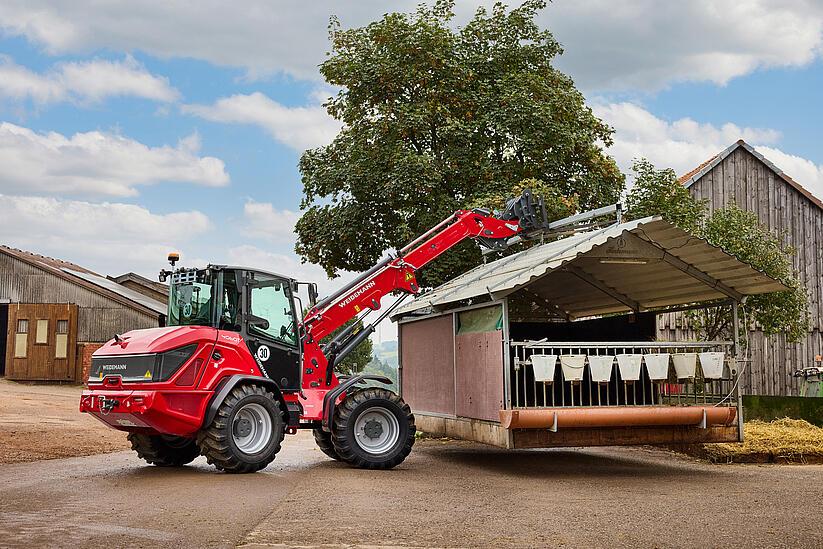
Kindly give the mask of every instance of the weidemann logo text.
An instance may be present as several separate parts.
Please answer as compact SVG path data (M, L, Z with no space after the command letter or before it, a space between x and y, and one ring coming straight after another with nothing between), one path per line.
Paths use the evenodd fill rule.
M346 299L340 302L339 305L341 308L346 306L366 291L372 288L376 285L376 281L371 281L353 293L349 295Z

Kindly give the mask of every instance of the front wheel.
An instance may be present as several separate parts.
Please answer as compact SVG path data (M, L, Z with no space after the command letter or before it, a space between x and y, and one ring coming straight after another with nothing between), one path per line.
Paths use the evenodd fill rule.
M198 434L197 443L208 462L223 471L231 473L249 473L263 469L274 460L285 434L285 425L283 408L273 394L262 387L254 385L242 385L233 389L220 406L212 423Z
M415 440L416 427L411 409L397 394L382 388L367 388L348 395L336 409L332 432L332 441L335 451L340 459L357 467L372 469L390 469L403 462L410 453Z

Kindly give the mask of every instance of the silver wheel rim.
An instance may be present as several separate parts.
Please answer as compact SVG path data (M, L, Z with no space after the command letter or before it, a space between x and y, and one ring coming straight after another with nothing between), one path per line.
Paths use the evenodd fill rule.
M232 436L237 449L246 454L254 454L259 452L267 446L272 436L273 430L273 423L270 414L262 405L255 403L250 403L241 407L234 416L232 428Z
M375 406L367 409L359 415L355 423L355 439L359 447L370 454L381 454L392 448L398 441L400 434L400 427L396 416L386 409L382 407Z

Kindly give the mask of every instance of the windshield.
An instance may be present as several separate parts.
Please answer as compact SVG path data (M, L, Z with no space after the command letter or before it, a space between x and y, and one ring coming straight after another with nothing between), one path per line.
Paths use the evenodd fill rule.
M212 298L212 277L203 272L189 271L191 272L175 273L170 288L168 319L168 326L199 325L212 326L213 310L215 304Z

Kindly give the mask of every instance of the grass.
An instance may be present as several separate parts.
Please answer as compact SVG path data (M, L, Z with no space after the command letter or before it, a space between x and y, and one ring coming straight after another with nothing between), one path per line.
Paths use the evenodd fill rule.
M680 450L716 463L823 463L823 428L815 426L803 420L785 418L767 422L758 420L747 421L744 426L744 443L729 443L694 445Z

